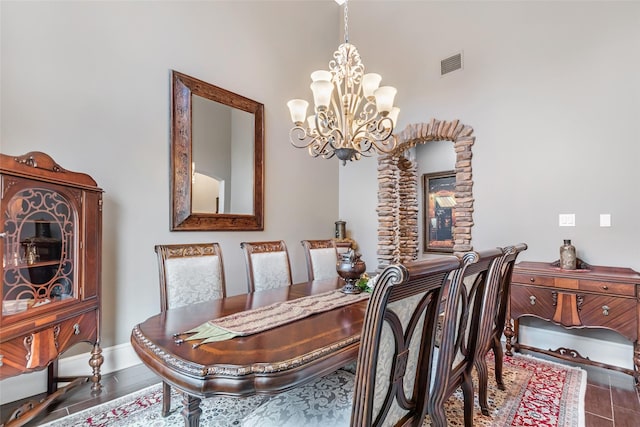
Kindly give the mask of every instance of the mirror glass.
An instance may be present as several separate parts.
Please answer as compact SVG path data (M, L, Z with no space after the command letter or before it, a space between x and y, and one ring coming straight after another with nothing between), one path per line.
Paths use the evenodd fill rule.
M263 230L263 152L264 148L263 105L258 102L172 70L172 230Z

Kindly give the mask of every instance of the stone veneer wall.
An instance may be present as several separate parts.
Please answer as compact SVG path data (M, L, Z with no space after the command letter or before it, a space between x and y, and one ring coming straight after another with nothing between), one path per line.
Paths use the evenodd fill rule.
M404 156L407 150L418 145L433 141L453 141L456 155L455 171L456 175L455 197L456 201L453 253L472 250L471 239L471 231L473 224L473 186L471 160L472 156L472 147L475 141L472 128L457 121L440 121L433 119L428 123L410 124L399 134L392 135L396 141L396 147L392 152L378 157L378 246L377 250L379 271L389 264L403 263L417 259L419 242L418 227L418 182L416 161Z

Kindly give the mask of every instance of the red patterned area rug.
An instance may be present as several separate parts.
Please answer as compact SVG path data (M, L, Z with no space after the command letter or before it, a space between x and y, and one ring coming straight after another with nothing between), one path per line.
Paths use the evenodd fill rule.
M584 370L517 354L512 357L505 356L504 369L505 392L495 386L492 356L489 361L489 402L491 410L490 416L482 416L476 400L474 418L474 427L532 426L539 427L584 427L584 396L586 388L586 374ZM180 412L182 408L181 398L176 392L172 394L172 413L164 419L160 413L162 401L161 385L159 384L46 424L41 427L121 427L148 427L185 426ZM240 426L242 418L260 404L266 397L254 396L246 399L223 397L204 399L201 404L202 411L200 427L219 427ZM463 426L462 393L460 389L446 402L448 426ZM429 417L423 426L430 426Z
M489 379L488 396L490 416L482 416L477 399L477 378L474 370L475 401L473 427L523 427L527 426L544 427L584 427L585 423L584 401L587 377L586 372L582 369L552 362L516 353L513 357L505 356L503 368L503 378L506 390L498 390L495 380L493 354L488 354ZM445 407L449 426L464 426L462 391L459 387L452 397L446 402ZM423 426L432 426L428 418Z

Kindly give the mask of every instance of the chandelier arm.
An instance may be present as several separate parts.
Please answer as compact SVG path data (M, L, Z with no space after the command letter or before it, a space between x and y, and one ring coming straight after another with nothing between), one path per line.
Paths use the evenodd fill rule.
M342 130L346 129L346 125L347 121L341 106L340 102L338 100L342 98L338 96L336 101L336 98L332 97L332 107L334 111L335 121L335 125L333 130L338 132L333 132L336 140L335 144L337 149L344 146L345 136Z
M313 157L317 157L321 155L327 158L326 156L332 153L333 150L328 150L329 140L320 135L314 135L298 125L290 130L290 140L292 145L297 148L307 148L309 153Z
M336 72L333 79L335 90L335 97L332 97L332 106L335 112L337 128L340 130L340 138L336 142L336 148L341 148L346 146L346 136L343 130L347 130L348 119L345 113L343 103L344 95L342 86L344 82Z
M367 99L362 96L363 92L362 85L362 80L359 81L361 82L357 85L357 89L354 96L355 101L352 103L352 107L350 112L355 121L356 116L357 118L357 113L361 108L362 103L366 101L365 106L370 103ZM364 105L362 108L365 109Z
M342 129L335 126L335 113L331 111L319 111L316 115L316 131L320 137L327 139L332 148L340 148L344 137Z
M316 157L321 156L324 158L330 158L334 155L334 151L326 148L329 143L329 141L323 138L319 137L314 137L308 148L309 153L312 157Z

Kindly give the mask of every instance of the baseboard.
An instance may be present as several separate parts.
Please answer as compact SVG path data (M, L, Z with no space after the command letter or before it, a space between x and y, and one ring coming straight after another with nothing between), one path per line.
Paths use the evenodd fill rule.
M46 370L22 375L10 378L0 381L0 405L42 393L46 391L47 374ZM142 363L129 343L125 343L103 349L104 362L101 368L101 374L106 374ZM91 375L91 369L88 363L91 356L89 352L80 354L60 359L58 367L60 376L76 376Z
M550 329L527 326L521 324L519 328L519 340L522 344L531 345L546 350L555 350L561 347L569 348L578 351L583 357L587 357L591 360L629 369L633 369L633 344L610 340L577 335L569 331L565 332Z

